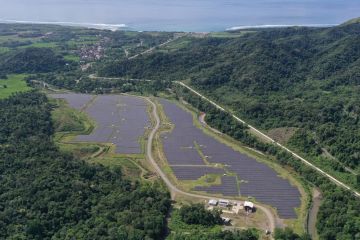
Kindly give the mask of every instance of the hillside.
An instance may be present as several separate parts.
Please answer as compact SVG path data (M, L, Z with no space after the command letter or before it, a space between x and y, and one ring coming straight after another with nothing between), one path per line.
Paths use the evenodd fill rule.
M52 49L48 48L32 48L19 49L4 55L0 60L0 72L5 73L29 73L50 72L63 69L65 66L65 62L61 56L57 56Z
M165 218L170 206L169 194L158 185L149 185L137 182L131 182L122 175L119 168L112 170L99 165L91 165L59 151L52 141L53 128L50 114L51 106L47 101L45 95L34 92L29 92L15 95L5 100L0 100L0 230L0 239L157 239L162 236L165 229Z
M280 128L294 128L299 129L287 143L306 155L313 158L327 169L336 172L354 185L358 184L354 175L346 173L345 166L357 170L360 161L360 136L356 130L360 128L360 100L358 95L360 80L360 23L353 21L346 24L331 28L305 28L301 27L259 30L234 38L189 38L191 43L175 51L167 52L161 51L133 60L125 60L100 63L98 69L99 75L138 78L176 80L188 80L192 85L220 103L229 107L245 119L264 130L270 130Z
M53 86L78 92L95 93L118 93L128 92L143 95L165 96L184 100L198 110L206 113L206 123L248 147L262 152L269 159L280 165L301 182L309 192L315 186L321 191L323 197L317 220L317 229L321 239L355 239L359 231L359 200L348 191L343 190L290 155L270 143L265 143L255 137L248 128L234 120L231 115L218 111L172 81L181 80L228 109L354 189L360 189L360 137L359 133L360 121L360 23L355 19L336 27L326 28L306 28L302 27L248 30L221 33L201 34L188 34L164 46L156 47L151 51L129 60L128 57L142 52L174 37L177 33L110 31L52 26L9 25L0 23L0 97L8 98L0 101L0 218L0 239L157 239L163 236L166 225L166 216L170 206L168 193L157 184L149 185L143 182L130 181L126 175L126 166L122 166L122 170L86 163L71 155L73 149L63 153L53 143L54 127L64 126L54 124L50 118L51 105L41 93L31 92L10 96L16 91L31 91L27 84L35 88L44 88L43 81ZM190 239L188 231L194 232L193 238L197 237L238 239L229 232L199 232L192 226L172 226L176 218L168 221L169 239ZM57 115L66 117L63 109L57 109ZM152 79L157 81L137 81L136 79ZM101 78L104 76L121 78ZM297 238L289 234L289 239Z

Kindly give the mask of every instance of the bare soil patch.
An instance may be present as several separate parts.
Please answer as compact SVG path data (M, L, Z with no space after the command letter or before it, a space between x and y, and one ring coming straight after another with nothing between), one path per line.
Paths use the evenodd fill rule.
M291 127L284 127L280 128L275 128L268 131L267 133L269 136L270 137L276 141L282 144L286 144L289 140L295 133L298 129L299 128Z

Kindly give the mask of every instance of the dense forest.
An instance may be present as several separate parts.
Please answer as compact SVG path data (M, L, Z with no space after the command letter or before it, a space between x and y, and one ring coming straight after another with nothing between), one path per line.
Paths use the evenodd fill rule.
M43 81L55 86L81 92L107 93L118 92L132 92L155 95L164 90L169 90L205 113L208 124L248 146L264 152L274 161L298 173L311 186L318 186L324 195L318 218L317 227L321 239L358 239L360 230L360 202L349 192L341 189L276 146L262 142L250 134L246 126L238 123L229 115L215 109L197 97L172 82L176 80L184 80L198 90L264 131L280 129L295 129L294 134L284 143L325 170L355 188L360 188L360 94L360 21L351 21L335 27L327 28L306 28L300 27L272 29L244 30L227 34L227 38L206 36L196 37L190 35L178 39L169 50L158 48L153 52L129 60L127 56L139 53L173 37L175 33L142 33L73 28L57 26L41 26L0 24L0 81L12 74L25 73L27 82L35 86ZM90 165L58 150L52 141L53 127L50 117L51 106L44 95L36 92L15 95L0 102L0 239L157 239L163 236L166 228L165 219L170 207L169 196L160 184L149 185L145 183L127 181L119 169L110 169L97 165ZM219 225L213 217L214 226L204 226L195 219L196 214L212 218L207 212L193 206L175 211L171 215L169 239L257 239L258 235L254 229L235 232L219 230ZM308 236L300 236L287 229L274 232L276 239L308 239ZM87 58L90 52L102 47L100 59ZM90 78L91 74L119 79ZM135 81L130 79L150 79L154 81Z
M5 73L28 73L49 72L53 72L65 68L65 62L61 56L57 56L52 49L46 48L26 48L21 50L12 51L5 55L0 58L0 72Z
M336 171L345 167L358 169L360 161L360 120L360 99L358 94L360 82L360 22L353 21L336 27L328 28L304 28L300 27L262 30L256 31L244 31L242 37L190 39L188 44L176 51L166 52L161 51L133 60L105 61L98 64L98 74L105 76L115 76L161 80L188 80L193 86L220 103L227 106L248 121L265 130L288 127L302 129L296 136L311 138L320 151L316 152L316 158L326 154L326 161L330 162L329 167Z
M45 95L35 92L29 92L15 95L7 99L0 101L0 233L0 239L158 239L163 236L166 225L165 219L170 206L170 200L168 192L159 184L150 185L143 183L127 181L121 173L121 169L112 170L98 165L90 165L58 150L52 141L53 128L50 112L52 107L48 102Z
M221 217L221 211L214 210L212 211L206 210L202 204L192 204L194 205L184 206L180 209L179 213L181 217L182 221L188 224L198 224L208 226L212 226L218 224L222 224L223 221Z
M193 204L191 205L185 205L178 209L173 210L171 218L169 222L169 227L171 231L168 237L169 240L255 240L259 239L259 233L257 229L237 230L231 231L222 229L223 221L220 215L222 212L215 210L206 210L204 204Z
M299 174L302 180L312 186L318 186L324 195L322 204L318 215L317 224L317 228L321 239L333 240L340 239L356 239L360 231L360 202L358 198L353 195L350 191L346 191L332 183L326 178L311 168L305 165L295 158L292 155L273 144L260 142L256 137L250 135L247 131L247 127L235 120L232 116L221 111L199 97L193 94L183 87L177 87L175 92L177 97L186 101L199 110L207 113L206 121L210 126L215 128L239 141L245 145L265 153L269 156L272 156L271 160L275 161L279 164L285 167L289 167ZM283 236L289 236L289 239L297 239L292 237L286 231L283 233L278 229L278 234L286 234ZM308 236L303 236L305 240Z

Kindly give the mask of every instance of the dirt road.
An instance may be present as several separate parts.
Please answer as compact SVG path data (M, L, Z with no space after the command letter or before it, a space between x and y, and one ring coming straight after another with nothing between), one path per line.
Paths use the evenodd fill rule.
M317 230L316 228L317 216L321 204L322 196L321 192L318 189L314 188L313 191L313 196L312 205L309 211L308 220L307 224L308 232L311 236L314 239L318 239Z
M214 199L214 197L204 195L185 192L179 189L174 185L172 183L158 165L153 156L153 141L156 134L160 126L160 119L157 111L157 107L155 103L148 98L144 98L152 105L152 114L155 120L155 124L150 134L147 142L146 151L146 155L148 159L153 166L156 171L163 180L169 189L172 197L176 194L179 194L195 198L206 199ZM276 224L276 219L272 211L263 206L257 204L254 206L264 212L268 219L268 226L269 230L273 232L275 228ZM232 199L228 199L229 201L234 200Z

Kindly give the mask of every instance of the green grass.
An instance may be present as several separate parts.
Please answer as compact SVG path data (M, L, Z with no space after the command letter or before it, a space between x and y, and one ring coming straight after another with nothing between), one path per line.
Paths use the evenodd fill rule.
M98 144L84 143L78 143L74 144L70 143L64 143L56 142L57 146L59 147L61 151L73 154L76 157L80 159L86 159L90 158L90 157L101 149L101 146L97 145Z
M187 38L180 38L168 44L161 48L161 49L171 51L175 51L186 47L191 43L191 39Z
M11 50L7 47L0 47L0 53L5 53Z
M78 47L76 46L88 45L92 45L98 42L97 40L69 40L71 41L67 41L66 43L71 46L75 46Z
M99 164L115 169L120 167L124 175L133 180L139 180L142 172L139 166L135 163L133 159L116 156L104 156L106 157L101 157L89 159L88 162L93 163Z
M273 159L269 156L264 155L258 152L248 148L241 143L237 141L226 135L220 135L212 131L208 128L203 126L199 123L198 118L197 112L198 110L189 105L185 105L176 101L173 102L177 103L183 110L187 111L193 115L193 122L194 126L201 129L206 134L231 147L235 150L239 152L243 153L253 158L257 161L267 165L279 174L279 176L283 178L288 180L291 184L297 187L301 193L301 206L297 209L298 217L287 221L288 225L293 227L298 234L303 233L303 224L306 213L309 200L309 192L305 183L301 178L286 169L275 163ZM198 184L204 186L208 185L206 178L202 178L195 181L180 181L176 183L180 184L180 188L187 190L192 188ZM240 184L240 193L241 191L241 182ZM216 183L220 180L215 180ZM256 199L253 200L256 202Z
M65 55L64 58L66 61L70 61L79 62L80 61L80 57L79 56L68 54L70 55Z
M37 42L41 40L40 38L23 38L19 37L16 35L7 35L5 36L0 36L0 43L12 41L25 42L29 41L33 42Z
M100 164L112 168L116 168L121 167L123 174L132 180L139 180L140 176L143 180L143 176L148 171L142 166L141 162L145 157L141 154L135 154L131 155L117 154L114 153L115 146L105 143L77 142L73 142L73 139L78 135L84 135L88 134L96 127L96 123L85 113L69 107L65 100L61 99L51 99L51 102L57 106L52 112L52 117L55 129L55 135L54 140L61 151L69 153L80 159L81 159L93 164Z
M95 36L81 36L76 40L79 41L90 41L94 42L99 41L99 37Z
M52 111L52 117L54 125L56 132L63 132L67 133L71 132L75 134L88 134L95 127L95 123L84 113L69 107L64 100L60 99L56 99L52 101L59 107Z
M139 33L135 31L125 31L125 35L130 37L134 37L138 35L139 35Z
M239 37L247 33L250 33L254 31L242 31L240 32L212 32L207 35L207 36L211 37L224 38L234 38Z
M25 83L24 78L28 75L22 74L14 74L12 75L8 75L8 79L4 80L5 79L0 79L0 99L9 97L12 94L16 92L20 92L29 91L31 88L27 86L26 81Z
M216 225L212 227L208 227L200 225L192 224L191 225L184 223L181 219L181 217L178 209L176 209L172 212L170 220L168 225L170 230L170 233L167 239L176 239L179 234L183 236L187 236L191 237L193 235L199 235L199 233L206 233L208 234L221 232L222 228L220 225Z
M34 42L36 43L32 43L31 45L22 46L21 48L35 47L38 48L56 48L58 45L54 42Z
M343 26L351 24L360 23L360 16L359 18L355 18L348 21L342 24Z

